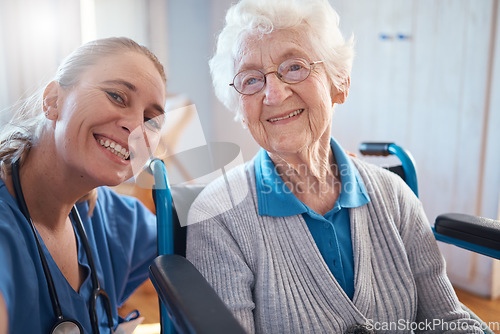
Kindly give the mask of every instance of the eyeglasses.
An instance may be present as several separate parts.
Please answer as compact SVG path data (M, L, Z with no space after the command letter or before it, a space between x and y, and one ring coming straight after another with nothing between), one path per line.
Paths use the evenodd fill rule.
M266 75L274 73L283 83L293 84L301 82L308 78L314 65L321 63L323 63L323 61L308 62L307 60L300 58L292 58L285 61L279 65L277 70L266 73L264 73L259 70L245 70L240 72L234 77L233 82L229 85L234 87L237 92L244 95L252 95L261 91L264 87L266 83Z

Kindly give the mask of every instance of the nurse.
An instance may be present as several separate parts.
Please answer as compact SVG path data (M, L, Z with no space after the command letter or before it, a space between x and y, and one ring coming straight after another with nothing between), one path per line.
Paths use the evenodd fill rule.
M121 321L116 310L148 276L148 266L156 254L156 225L154 215L136 200L118 195L104 186L117 185L132 177L132 163L145 164L148 153L134 150L136 141L150 153L158 141L163 118L166 93L166 80L163 67L148 49L127 38L108 38L87 43L77 49L62 62L53 81L15 112L13 118L0 132L0 323L0 333L47 333L54 332L109 333L117 329Z

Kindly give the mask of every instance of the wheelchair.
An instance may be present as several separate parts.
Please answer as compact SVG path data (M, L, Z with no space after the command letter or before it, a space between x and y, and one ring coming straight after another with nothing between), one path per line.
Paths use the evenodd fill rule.
M170 186L167 172L164 162L158 159L151 159L146 169L154 176L153 200L155 204L157 220L158 240L158 256L150 267L150 278L158 294L160 301L160 317L162 334L186 333L211 334L225 333L244 334L245 331L213 289L199 272L185 257L186 248L187 212L193 201L203 189L204 185L194 185ZM217 151L234 149L234 144L228 143L220 143L220 145L206 145L193 150L193 154L212 160L222 160L212 157ZM211 164L211 168L224 167ZM194 161L188 156L186 160ZM199 175L204 171L198 171Z
M187 210L196 197L203 189L203 185L170 186L165 166L162 160L154 159L149 163L149 168L155 179L155 186L153 192L157 214L159 255L150 267L150 278L158 294L161 304L161 319L162 333L198 333L202 334L223 333L245 333L244 330L212 288L195 267L185 258L186 238L186 216ZM495 258L500 260L500 221L463 214L449 213L438 216L432 229L437 240ZM399 159L401 165L386 168L402 177L418 198L417 174L414 161L410 153L394 143L362 143L359 148L362 155L373 156L386 156L393 155ZM485 333L492 333L483 321L463 305L461 306L475 319L482 323Z

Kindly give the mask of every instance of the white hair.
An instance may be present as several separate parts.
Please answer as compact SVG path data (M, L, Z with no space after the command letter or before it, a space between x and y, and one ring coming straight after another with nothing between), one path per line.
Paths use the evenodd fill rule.
M347 79L350 75L354 53L352 37L346 42L339 28L339 16L327 0L242 0L230 8L226 15L226 23L218 38L216 51L209 63L216 96L229 110L236 113L235 120L241 119L241 112L239 108L239 94L228 84L232 82L235 73L235 62L240 54L240 47L245 39L251 36L259 37L277 30L293 30L303 32L305 36L309 36L314 53L324 61L326 72L328 76L337 89L343 90Z

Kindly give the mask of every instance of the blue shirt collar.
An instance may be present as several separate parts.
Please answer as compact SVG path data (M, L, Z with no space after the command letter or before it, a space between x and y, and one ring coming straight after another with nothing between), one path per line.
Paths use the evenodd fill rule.
M292 216L312 211L295 196L283 181L276 170L274 164L265 150L261 149L258 153L255 160L256 186L259 214L278 217ZM369 202L370 200L363 182L356 168L341 146L332 138L330 144L338 166L342 185L341 192L333 210L338 210L342 208L352 208L361 206Z

